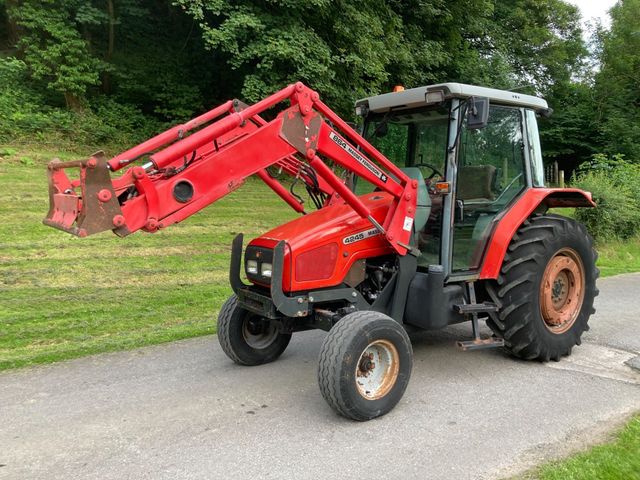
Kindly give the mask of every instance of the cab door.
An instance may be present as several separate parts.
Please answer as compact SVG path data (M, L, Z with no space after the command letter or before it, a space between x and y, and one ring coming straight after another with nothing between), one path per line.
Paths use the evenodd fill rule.
M492 105L489 110L488 124L484 128L476 129L467 128L466 119L462 124L458 149L454 201L454 211L453 234L451 254L451 271L454 275L458 273L474 273L481 265L485 250L495 222L525 188L528 182L526 166L522 111L517 108Z

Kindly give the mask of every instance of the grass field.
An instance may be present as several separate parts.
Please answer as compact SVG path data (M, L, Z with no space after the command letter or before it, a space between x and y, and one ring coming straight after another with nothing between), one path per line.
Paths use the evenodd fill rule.
M230 242L237 232L243 232L249 239L297 216L259 181L250 181L239 190L184 222L156 234L139 233L121 239L108 232L87 238L80 239L44 226L40 223L48 208L45 164L54 156L65 159L82 158L83 154L0 146L0 213L2 220L0 231L0 370L28 365L44 363L100 352L119 350L201 335L215 332L215 318L222 303L231 293L227 280ZM608 245L601 248L600 267L604 275L640 270L640 242L630 244Z
M519 480L640 480L640 416L635 416L616 436L613 442L597 446L585 452L576 455L568 459L562 460L544 465L522 476Z
M138 233L122 239L109 232L81 239L42 225L41 221L48 209L46 162L55 156L65 159L80 157L56 152L10 149L0 147L0 184L0 214L2 221L0 232L0 369L43 363L100 352L127 349L215 332L215 319L222 302L232 293L227 281L230 244L236 233L242 232L250 239L297 215L259 181L249 181L247 185L186 221L156 234Z

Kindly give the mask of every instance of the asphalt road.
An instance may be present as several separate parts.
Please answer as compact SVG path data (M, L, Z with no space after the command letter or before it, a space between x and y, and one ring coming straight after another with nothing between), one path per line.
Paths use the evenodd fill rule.
M623 364L640 352L639 296L640 274L600 280L601 293L586 341L569 359L547 365L512 360L499 351L458 352L452 342L467 330L456 329L414 336L415 366L409 388L400 404L389 415L363 424L336 417L321 398L316 382L316 360L323 333L319 332L298 333L281 359L273 364L250 368L235 366L223 354L213 336L123 353L100 355L53 365L0 374L0 479L165 479L188 478L211 479L327 479L340 478L429 479L500 478L520 471L543 459L563 454L602 438L602 434L640 408L640 373Z

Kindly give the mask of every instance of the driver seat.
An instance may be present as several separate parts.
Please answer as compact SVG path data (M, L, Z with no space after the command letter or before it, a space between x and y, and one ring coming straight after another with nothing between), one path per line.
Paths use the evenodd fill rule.
M417 181L418 186L417 191L417 205L414 223L415 245L417 245L419 232L423 230L429 217L431 209L431 199L428 192L428 189L421 171L418 167L406 167L401 169L401 171L410 178Z

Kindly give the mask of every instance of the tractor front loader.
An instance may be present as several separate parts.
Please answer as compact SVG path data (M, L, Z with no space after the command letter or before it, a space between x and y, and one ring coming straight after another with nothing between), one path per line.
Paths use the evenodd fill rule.
M260 365L275 360L284 352L294 332L311 329L327 330L319 358L318 379L322 396L337 413L354 420L366 420L388 413L402 397L412 372L412 348L407 332L420 329L436 329L469 320L474 337L457 343L462 350L501 347L516 357L546 361L570 354L585 330L597 294L595 256L591 238L583 226L570 219L546 213L550 207L593 207L590 194L577 189L545 189L536 116L550 113L545 100L515 93L451 83L398 91L357 101L356 113L365 119L362 136L320 101L318 94L299 82L251 106L233 100L109 159L100 152L83 161L49 163L50 211L43 223L81 237L108 230L122 237L138 230L155 232L183 220L241 186L247 177L256 175L302 216L250 241L243 254L243 235L233 239L229 279L234 293L222 306L218 319L218 338L223 351L238 365ZM283 172L303 186L316 211L308 212L301 196L283 185L273 171ZM495 335L482 339L478 326L484 319ZM65 171L78 168L79 177L71 181ZM249 284L240 279L242 268Z

